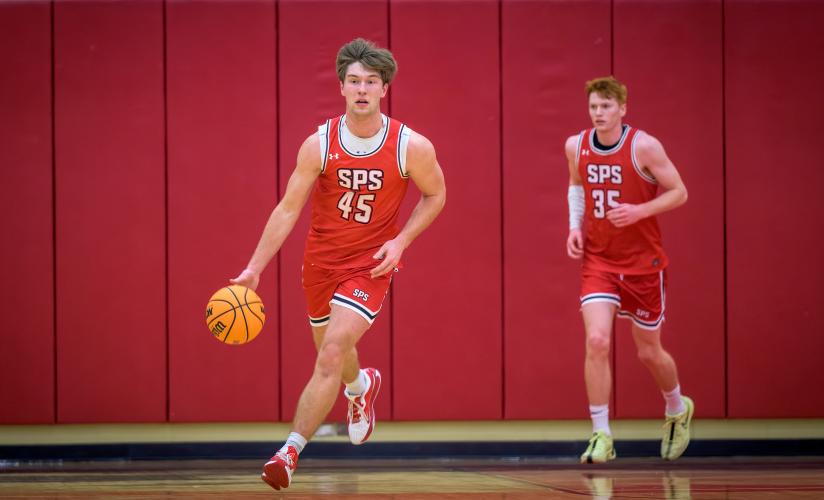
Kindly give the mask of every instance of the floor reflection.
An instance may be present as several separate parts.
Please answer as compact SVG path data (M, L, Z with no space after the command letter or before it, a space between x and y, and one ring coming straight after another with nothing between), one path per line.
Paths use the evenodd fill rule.
M303 461L291 487L278 493L260 481L258 461L87 462L83 463L0 464L0 499L97 499L118 500L219 499L248 500L266 498L380 500L445 500L620 499L701 499L754 500L792 497L798 499L824 498L824 459L725 460L719 459L687 460L671 463L649 460L620 460L605 466L583 466L569 461L547 460L500 461L490 460L422 460Z

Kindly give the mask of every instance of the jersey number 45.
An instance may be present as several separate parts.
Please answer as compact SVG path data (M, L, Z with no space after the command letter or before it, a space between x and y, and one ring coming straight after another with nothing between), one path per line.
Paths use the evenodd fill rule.
M370 222L372 213L372 207L369 203L374 202L376 193L366 193L360 194L353 191L345 191L341 197L337 205L341 213L341 217L346 220L354 220L359 223L366 224Z

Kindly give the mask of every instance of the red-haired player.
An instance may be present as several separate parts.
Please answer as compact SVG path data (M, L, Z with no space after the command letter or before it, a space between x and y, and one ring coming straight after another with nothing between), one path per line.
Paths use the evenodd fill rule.
M615 458L615 452L608 419L608 406L612 384L609 357L614 315L632 320L632 333L640 360L646 365L664 396L666 421L661 450L662 459L677 459L688 446L690 435L689 427L694 409L693 401L681 394L676 365L661 343L661 327L664 320L667 257L662 247L660 231L655 216L678 207L687 200L687 189L658 139L621 122L626 113L627 88L611 76L592 80L586 83L589 111L593 126L567 139L565 147L570 176L568 196L570 212L570 229L567 241L567 252L570 257L583 260L580 298L586 338L585 380L594 432L581 459L582 463L602 463Z

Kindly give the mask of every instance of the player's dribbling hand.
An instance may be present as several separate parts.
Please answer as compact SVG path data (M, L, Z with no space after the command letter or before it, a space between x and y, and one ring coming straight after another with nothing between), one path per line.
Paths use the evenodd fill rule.
M567 250L568 256L574 259L578 259L582 258L583 254L583 239L582 234L580 229L571 229L568 236L567 243Z
M405 247L402 242L398 241L397 238L385 243L373 256L374 259L383 261L370 271L371 277L374 278L381 276L395 269L400 260L402 254Z
M606 216L609 221L612 222L615 227L625 227L633 224L645 217L642 208L638 205L622 203L607 211Z
M251 289L255 291L259 283L259 275L248 269L244 269L236 278L229 280L231 284L236 285L241 285Z

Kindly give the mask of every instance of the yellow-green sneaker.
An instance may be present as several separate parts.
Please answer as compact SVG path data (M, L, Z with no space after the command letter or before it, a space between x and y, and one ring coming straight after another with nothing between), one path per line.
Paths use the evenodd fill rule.
M664 427L664 434L661 446L661 457L666 460L674 460L680 457L688 447L690 440L690 425L694 410L694 402L688 397L682 395L682 400L686 408L682 413L672 416L667 415Z
M616 454L613 445L613 437L602 431L593 432L593 434L589 441L586 451L580 456L580 463L604 463L615 458Z

